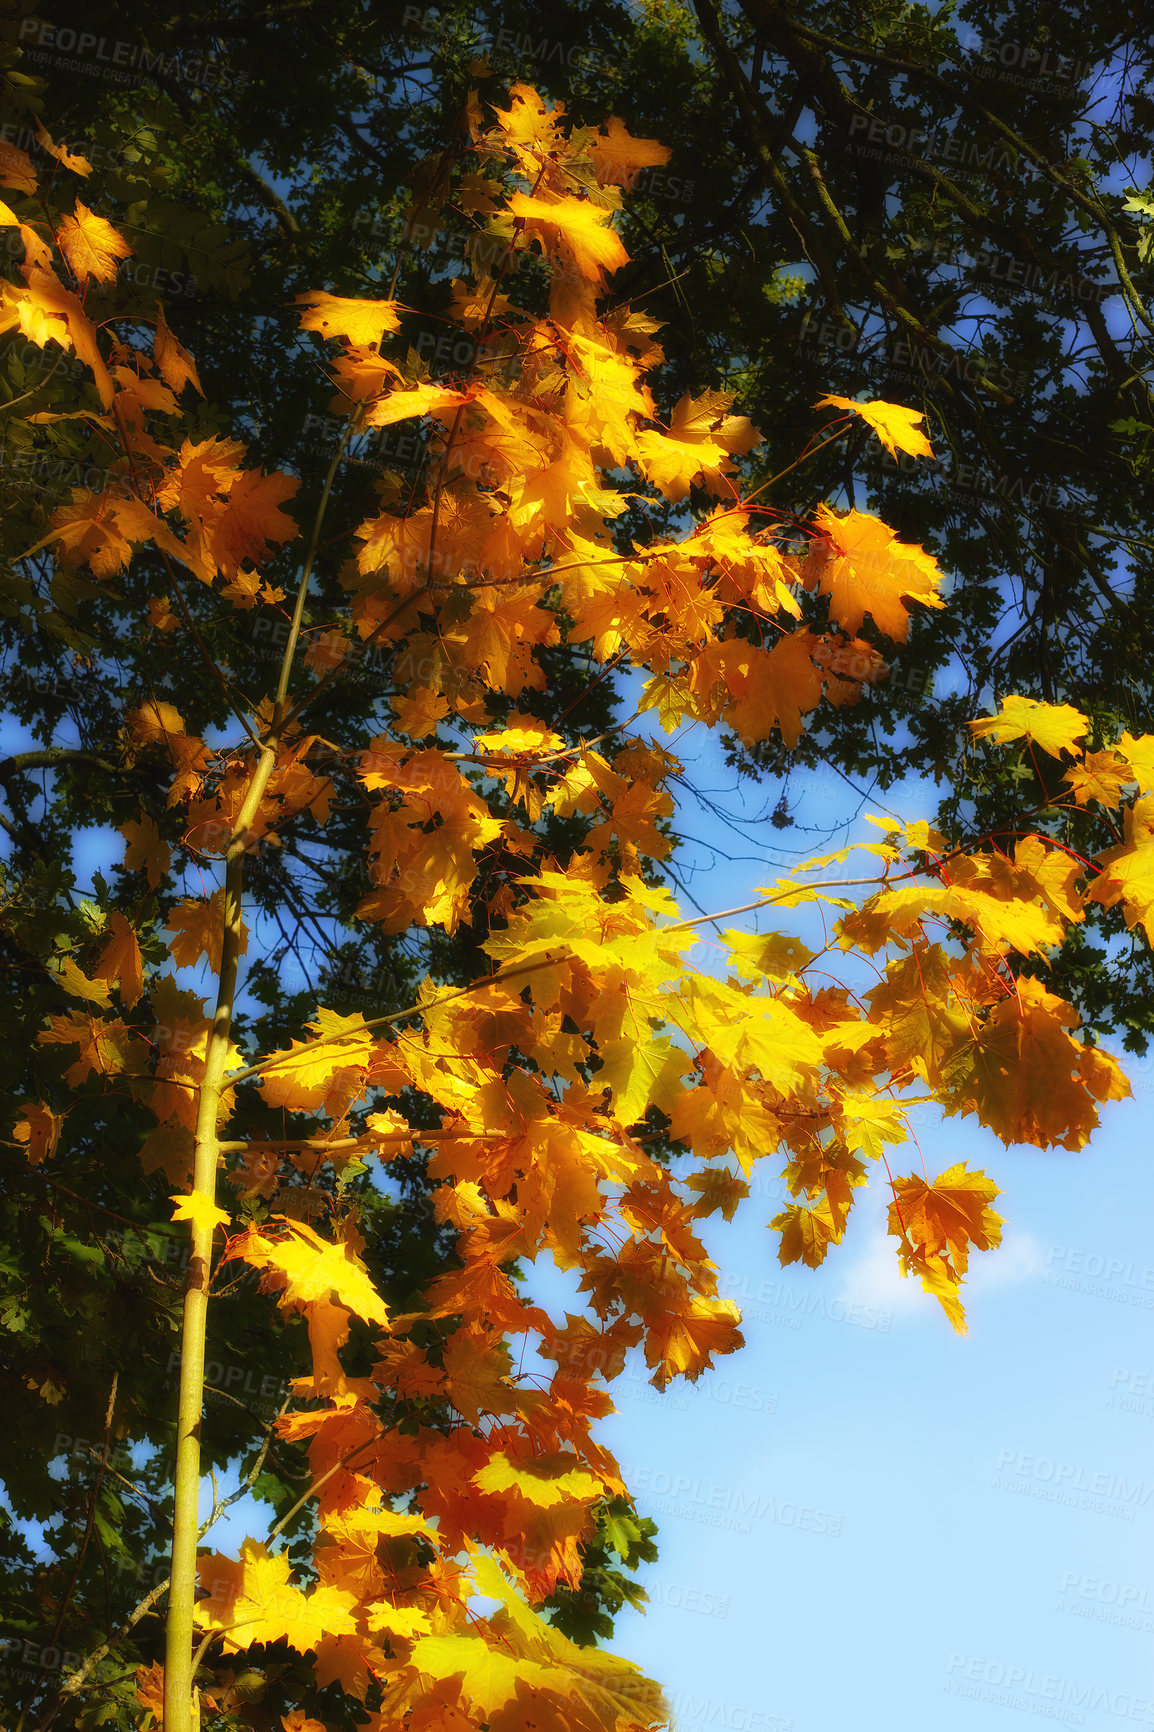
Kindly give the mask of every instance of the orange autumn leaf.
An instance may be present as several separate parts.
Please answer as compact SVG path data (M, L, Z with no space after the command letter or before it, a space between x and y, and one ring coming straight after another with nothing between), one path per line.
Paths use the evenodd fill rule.
M152 542L182 563L190 564L189 552L168 526L140 500L75 488L72 502L56 509L49 534L40 545L55 541L61 561L68 566L87 564L93 575L102 579L126 570L135 545Z
M812 660L817 641L812 633L804 629L781 635L768 652L757 645L735 642L724 647L723 665L731 698L724 708L725 721L747 745L768 739L776 726L787 746L795 746L802 731L802 716L815 708L822 693L822 675Z
M166 925L175 935L168 948L174 962L181 966L193 966L203 955L208 958L210 968L215 974L220 972L224 934L225 912L225 890L217 889L209 899L185 899L177 903L169 914ZM248 931L242 919L239 926L238 954L244 955L248 946Z
M145 869L150 889L154 889L168 870L171 860L171 850L161 837L157 825L152 818L142 814L140 820L128 820L121 828L121 833L126 839L124 865L127 870Z
M12 1133L16 1140L27 1145L26 1155L29 1165L37 1166L55 1153L65 1115L53 1112L51 1108L41 1102L24 1102Z
M101 282L115 282L117 272L117 260L131 256L133 249L107 220L92 212L78 199L75 206L75 214L62 217L57 236L59 246L75 276L83 286L91 276Z
M970 1172L962 1161L929 1183L914 1175L893 1180L893 1200L889 1206L889 1232L900 1240L902 1273L918 1272L926 1290L938 1298L958 1333L966 1333L964 1314L956 1292L967 1270L970 1246L986 1251L1000 1244L1003 1220L990 1206L999 1192L982 1171Z
M129 1027L120 1021L97 1020L90 1016L70 1010L66 1015L50 1016L47 1027L36 1036L37 1043L78 1047L78 1056L64 1073L64 1082L72 1089L86 1082L92 1074L107 1078L126 1071L140 1070L147 1050Z
M159 491L157 501L162 510L176 509L189 525L187 544L178 555L204 581L211 582L215 571L235 583L242 562L249 561L258 566L268 557L269 545L277 546L297 537L300 528L280 507L299 490L299 478L277 472L267 475L238 466L245 449L236 441L214 438L195 443L185 439L177 462Z
M630 135L624 123L617 116L611 116L593 138L590 156L600 185L615 185L631 189L639 172L645 168L666 164L672 153L671 149L655 140L636 138Z
M7 141L0 141L0 186L11 188L30 195L35 193L37 186L37 177L33 163L27 153Z
M880 630L895 641L906 642L910 615L904 601L911 600L936 609L946 605L939 593L942 575L934 557L919 546L901 543L893 531L874 517L852 510L841 517L820 505L814 521L827 546L815 546L802 568L803 580L829 597L830 614L847 633L857 633L867 612Z
M890 1232L902 1233L921 1251L948 1258L959 1275L967 1271L970 1245L985 1251L1000 1243L1003 1220L990 1207L1000 1191L981 1171L969 1171L963 1161L951 1167L930 1183L915 1175L894 1180L894 1200L890 1205Z
M747 453L763 438L746 417L728 414L732 399L731 393L706 391L694 399L687 391L676 405L666 434L647 430L638 434L637 445L642 465L650 479L672 501L684 500L695 481L717 493L726 492L725 478L735 471L730 457Z
M119 981L120 997L129 1008L141 997L143 990L143 973L140 947L135 930L120 911L114 910L109 915L110 935L101 951L95 971L96 979Z
M1006 1143L1027 1142L1042 1148L1056 1145L1070 1149L1083 1148L1097 1122L1096 1102L1126 1097L1131 1089L1116 1060L1099 1048L1081 1044L1070 1032L1078 1023L1071 1005L1045 989L1038 980L1020 975L1016 990L994 1007L973 1041L971 1062L957 1065L939 1092L948 1113L972 1112Z
M92 164L82 155L69 152L66 147L56 144L42 122L38 121L36 136L40 146L67 170L86 178L92 174Z
M154 355L159 372L172 391L178 395L187 383L191 383L198 394L203 398L204 394L193 359L169 329L162 306L158 301L154 341Z
M309 1026L317 1038L308 1042L294 1042L288 1051L268 1055L275 1061L263 1073L260 1086L268 1104L295 1110L315 1109L322 1104L334 1080L341 1072L353 1068L363 1071L372 1060L375 1049L374 1038L360 1012L346 1016L321 1008Z
M155 1720L158 1727L162 1725L164 1700L164 1673L162 1665L156 1662L147 1667L138 1667L133 1677L133 1688L138 1701L145 1714L144 1726Z
M829 1200L823 1198L815 1205L790 1204L770 1221L770 1228L780 1234L779 1261L784 1265L799 1261L810 1268L818 1268L824 1260L829 1246L841 1237Z
M160 741L167 742L172 739L186 737L183 718L174 706L162 700L151 699L139 708L128 713L126 720L130 732L138 745L145 745Z
M299 478L279 473L264 475L257 471L244 471L229 490L227 505L212 528L210 539L212 557L223 576L236 578L241 561L250 560L259 566L268 557L269 549L287 542L300 535L299 527L282 509L283 504L295 495L300 485Z

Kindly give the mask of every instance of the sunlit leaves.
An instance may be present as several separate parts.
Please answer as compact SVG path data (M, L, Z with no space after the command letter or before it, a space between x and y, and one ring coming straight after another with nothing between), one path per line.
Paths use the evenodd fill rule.
M986 1251L1001 1243L1002 1218L990 1207L999 1190L981 1171L969 1172L964 1162L956 1164L931 1183L914 1176L895 1179L889 1213L889 1231L900 1240L902 1273L918 1272L922 1277L924 1288L938 1298L958 1333L966 1333L964 1314L956 1292L967 1270L970 1246Z
M662 1722L656 1689L602 1650L576 1650L534 1610L562 1583L577 1590L600 1510L627 1491L596 1430L631 1351L659 1387L699 1376L742 1340L704 1239L768 1178L781 1261L815 1269L842 1239L855 1201L907 1139L911 1087L1017 1141L1079 1147L1124 1081L1110 1057L1078 1041L1071 1010L1019 967L1054 954L1092 897L1151 933L1151 742L1129 737L1081 756L1082 716L1014 698L973 732L1073 759L1051 795L1088 822L1097 808L1124 808L1125 840L1090 858L1019 822L959 845L917 823L797 867L760 893L759 931L720 931L655 880L675 844L677 759L634 715L598 735L552 685L577 645L593 692L613 657L648 681L642 709L790 750L819 704L849 705L888 671L877 637L905 642L915 610L943 606L936 557L862 512L787 519L763 489L744 497L745 460L761 437L728 395L679 378L674 408L654 398L661 352L647 316L597 299L625 252L612 223L621 188L669 153L614 121L588 132L520 85L504 110L467 109L473 154L460 189L475 254L492 243L508 265L473 272L444 298L466 358L435 378L407 340L400 301L307 292L295 304L318 361L323 340L349 435L419 423L419 471L343 516L346 476L304 535L320 561L300 590L301 644L280 666L293 612L288 589L297 476L265 472L201 404L196 366L159 309L128 346L96 324L58 270L109 282L126 247L78 205L68 240L3 289L6 326L69 349L91 373L106 416L84 402L85 429L122 442L117 490L75 496L46 538L68 583L87 564L108 616L123 610L164 656L125 699L115 766L125 853L111 892L34 963L42 1087L23 1086L13 1141L27 1165L59 1162L88 1102L124 1104L145 1181L174 1194L175 1216L225 1253L210 1282L300 1340L301 1365L271 1447L307 1451L314 1587L263 1546L204 1560L206 1667L253 1644L284 1644L383 1726L632 1728ZM258 904L256 1000L290 958L263 918L306 857L331 897L312 924L321 955L348 919L422 984L344 1000L326 960L319 1003L271 982L275 1034L232 989L230 959L248 954L239 909ZM957 1321L969 1250L997 1245L992 1183L959 1167L935 1180L897 1177L890 1214L901 1257ZM827 396L896 452L929 454L916 409ZM410 1293L394 1299L390 1244L416 1197L437 1240ZM582 1296L582 1314L557 1325L533 1291L548 1258ZM220 978L215 1017L156 965L160 954ZM164 667L194 659L221 717L212 732ZM436 158L413 184L447 222L457 170ZM776 928L803 902L828 923L809 944ZM839 983L841 953L874 958L871 987ZM372 720L346 699L372 656ZM549 281L525 295L520 265L541 255ZM209 1199L217 1159L238 1219ZM225 658L236 609L246 615L243 653ZM284 1732L325 1723L293 1707ZM353 836L356 872L334 867Z
M827 394L817 400L816 408L828 405L840 408L861 418L876 434L886 448L893 455L900 451L916 456L933 457L933 450L924 433L917 424L925 420L924 413L880 400L873 400L861 403L842 396Z
M874 517L852 510L840 517L823 506L818 509L816 524L827 541L826 549L812 552L803 569L803 579L829 597L830 614L847 633L857 632L868 613L882 633L899 642L907 641L910 614L905 603L911 600L934 609L945 606L940 594L942 575L935 558L920 547L899 541L894 531Z
M281 1304L301 1307L330 1300L367 1321L388 1324L388 1313L357 1254L359 1236L351 1229L343 1240L335 1243L323 1239L302 1222L284 1221L274 1236L251 1229L232 1243L230 1254L266 1271L269 1289L282 1293Z
M1111 907L1120 902L1128 928L1142 925L1149 942L1154 943L1154 795L1144 795L1125 811L1124 841L1120 845L1106 850L1097 857L1101 872L1087 891L1087 898Z
M74 274L83 286L91 276L100 282L115 282L118 260L130 256L133 249L107 220L91 211L77 198L74 215L67 215L62 219L58 232L58 243Z
M627 260L627 255L619 238L609 225L610 213L599 209L589 202L569 197L551 199L515 192L509 197L508 208L529 238L539 237L556 244L578 273L600 286L604 273L618 270Z
M358 346L378 344L386 334L399 329L399 319L395 302L388 300L358 299L336 296L324 291L313 290L297 296L297 304L304 309L299 317L302 327L328 337L341 337Z
M272 1062L262 1075L261 1086L268 1104L299 1110L315 1109L323 1105L332 1085L341 1072L352 1069L363 1072L374 1052L374 1039L364 1025L365 1019L360 1012L345 1016L321 1008L309 1026L313 1033L313 1039L294 1043L287 1052L269 1055Z
M968 724L975 737L991 737L1000 743L1020 739L1037 744L1043 751L1052 756L1075 752L1077 741L1084 737L1088 724L1085 716L1071 706L1046 704L1016 694L1005 699L996 715L973 720Z

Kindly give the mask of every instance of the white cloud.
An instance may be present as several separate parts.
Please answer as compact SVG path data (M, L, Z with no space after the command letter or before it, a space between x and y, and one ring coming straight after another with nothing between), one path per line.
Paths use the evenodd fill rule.
M902 1277L897 1263L897 1241L889 1237L882 1222L871 1224L860 1257L847 1269L841 1297L846 1304L857 1303L909 1315L932 1303L916 1276ZM961 1290L963 1305L968 1295L1024 1285L1036 1279L1046 1267L1041 1243L1029 1232L1012 1228L1006 1231L1000 1248L987 1253L976 1252L971 1255L969 1271Z

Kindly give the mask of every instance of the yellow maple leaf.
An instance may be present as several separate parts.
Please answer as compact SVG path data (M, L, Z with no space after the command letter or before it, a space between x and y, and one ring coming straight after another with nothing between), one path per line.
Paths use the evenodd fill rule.
M975 737L991 737L1000 743L1019 738L1035 743L1051 756L1058 756L1063 752L1076 753L1075 742L1085 735L1088 724L1085 716L1071 706L1046 704L1020 695L1013 695L1004 699L997 714L970 721L968 725Z
M763 975L778 980L788 980L799 974L814 960L815 954L799 938L777 933L761 936L729 930L722 934L728 948L730 964L737 974L753 979Z
M840 1135L849 1150L860 1150L873 1159L882 1159L885 1148L909 1140L905 1110L900 1101L881 1096L861 1094L850 1092L839 1101Z
M100 978L90 979L70 955L64 954L58 958L59 966L55 973L65 991L70 995L102 1008L107 1008L110 1004L109 989Z
M215 1554L201 1554L197 1562L198 1573L209 1595L196 1603L195 1618L200 1627L221 1632L223 1651L236 1652L255 1644L283 1640L300 1653L316 1648L325 1635L353 1635L357 1625L350 1612L356 1600L352 1593L325 1584L307 1594L290 1582L290 1560L285 1552L270 1557L264 1544L246 1538L238 1561Z
M705 1216L720 1211L726 1221L732 1220L739 1202L750 1194L748 1183L728 1169L709 1167L687 1176L684 1181L687 1188L700 1194L698 1202L691 1207L693 1216Z
M1111 750L1094 753L1086 753L1081 764L1076 764L1066 771L1063 779L1071 785L1077 805L1084 805L1092 799L1100 804L1116 808L1120 803L1123 792L1135 780L1127 759Z
M668 1037L651 1035L638 1039L630 1037L599 1042L601 1067L596 1074L596 1084L608 1086L613 1092L613 1112L622 1125L629 1125L644 1117L650 1104L665 1112L674 1098L678 1079L692 1068L688 1053L674 1045Z
M185 737L183 717L174 706L162 700L152 699L139 708L128 712L126 718L126 724L135 742L142 746L156 742Z
M1099 902L1107 908L1122 902L1124 918L1129 929L1141 924L1150 942L1154 945L1154 795L1144 795L1126 810L1124 817L1124 842L1096 856L1101 872L1085 891L1086 900Z
M106 219L95 214L77 198L74 215L66 215L61 219L57 234L58 244L75 276L82 285L92 276L101 282L111 283L117 279L117 260L131 256L133 249Z
M571 1675L558 1666L518 1656L502 1646L490 1644L480 1634L423 1636L414 1643L410 1662L425 1676L435 1680L460 1678L459 1691L485 1721L525 1690L552 1689L562 1696L570 1695Z
M841 1231L828 1200L823 1197L812 1207L799 1204L789 1204L770 1221L769 1228L780 1233L779 1260L783 1266L799 1261L811 1268L816 1268L824 1261L830 1243L840 1241Z
M1094 1102L1126 1097L1131 1088L1115 1060L1101 1049L1081 1045L1068 1031L1077 1025L1077 1014L1068 1003L1048 991L1035 979L1020 975L1015 991L995 1006L975 1036L955 1053L938 1089L945 1111L950 1114L972 1112L1006 1143L1023 1142L1045 1148L1056 1144L1074 1151L1084 1146L1099 1120Z
M708 391L694 398L686 391L674 409L667 433L645 430L637 436L638 455L648 477L672 502L684 499L695 480L719 494L727 491L725 478L736 471L730 457L746 453L762 441L762 436L746 417L728 414L733 393Z
M956 1164L929 1183L916 1175L894 1179L894 1199L889 1206L889 1230L895 1237L905 1237L918 1253L947 1257L958 1275L966 1274L970 1244L984 1251L1000 1245L1003 1220L990 1206L1000 1192L983 1171L969 1171L963 1161Z
M92 174L92 164L85 157L68 151L66 147L56 144L41 121L37 121L37 141L43 150L57 161L67 170L86 178Z
M412 739L425 739L436 733L438 725L447 716L449 708L448 701L443 695L434 693L426 687L418 687L409 691L402 697L395 697L391 700L399 732Z
M959 1298L958 1288L967 1270L970 1244L984 1251L1000 1245L1003 1220L990 1206L999 1192L982 1171L968 1172L964 1162L956 1164L930 1183L915 1175L893 1180L893 1200L889 1206L889 1233L900 1241L899 1265L904 1276L916 1271L925 1290L939 1300L957 1333L967 1334L964 1311Z
M171 1195L170 1200L174 1204L171 1219L175 1221L188 1221L198 1227L213 1231L219 1226L227 1228L230 1224L231 1218L228 1212L214 1205L203 1192L195 1191L188 1193Z
M295 303L305 309L301 315L301 328L320 332L324 337L343 337L353 345L362 347L379 344L385 334L398 331L400 322L395 301L338 297L327 292L314 290L298 295Z
M733 1302L687 1291L669 1304L660 1316L649 1315L645 1352L647 1366L657 1367L651 1380L657 1388L664 1389L675 1374L693 1382L712 1366L712 1354L733 1352L745 1344L740 1329L741 1313Z
M842 396L827 394L819 399L815 407L828 405L838 407L858 416L873 430L893 456L899 450L915 456L933 457L933 451L924 433L916 424L925 421L924 413L881 400L872 400L861 403Z
M1132 773L1131 779L1136 782L1141 793L1146 794L1154 791L1154 735L1146 735L1135 738L1126 730L1117 743L1115 751L1127 761Z
M109 577L127 568L134 545L150 541L203 576L185 544L142 501L74 488L71 502L58 508L53 516L51 530L39 545L56 542L60 559L67 565L88 564L95 577Z
M508 1380L511 1364L507 1347L490 1345L487 1337L457 1330L443 1351L447 1395L453 1406L473 1425L478 1425L482 1413L497 1414L515 1411L516 1399Z
M565 196L553 199L515 192L508 201L509 211L523 226L527 238L540 240L547 256L559 257L563 263L570 263L581 276L598 287L602 284L606 272L613 273L628 261L628 256L619 237L609 225L612 213L582 199Z
M107 1077L126 1071L138 1072L147 1050L124 1023L117 1021L96 1021L90 1016L71 1011L67 1015L49 1017L49 1027L35 1036L38 1044L76 1045L80 1050L78 1059L64 1072L64 1081L72 1089L85 1082L93 1071Z
M373 1035L364 1025L365 1019L359 1012L344 1016L322 1008L308 1026L319 1039L311 1042L293 1042L288 1052L275 1052L268 1057L275 1062L261 1075L260 1084L265 1099L270 1105L295 1110L310 1110L321 1106L338 1074L349 1069L365 1070L375 1053Z
M324 1723L306 1716L303 1711L298 1709L281 1716L281 1722L282 1732L329 1732Z
M324 1240L308 1225L281 1217L273 1217L282 1223L275 1238L254 1228L234 1240L229 1254L267 1271L271 1290L282 1292L281 1305L304 1308L317 1302L334 1302L367 1321L388 1324L388 1312L356 1252L363 1242L350 1226L344 1238L334 1243Z
M366 427L381 427L394 424L405 419L433 415L450 422L458 410L473 400L471 394L436 384L423 384L404 389L395 390L380 399L365 415Z
M604 1485L573 1456L564 1453L513 1460L505 1454L497 1454L472 1477L472 1483L481 1491L487 1493L508 1493L539 1508L548 1509L560 1504L580 1503L588 1505L604 1494Z

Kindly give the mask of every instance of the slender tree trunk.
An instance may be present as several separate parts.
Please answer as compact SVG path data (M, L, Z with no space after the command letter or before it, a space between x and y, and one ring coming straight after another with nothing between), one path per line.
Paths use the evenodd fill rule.
M200 1433L213 1227L198 1221L192 1223L189 1272L184 1299L175 1474L173 1545L165 1662L165 1732L194 1732L192 1664L200 1470ZM248 834L276 760L276 748L266 746L257 762L226 855L224 933L217 1003L208 1045L199 1099L194 1166L194 1190L214 1203L219 1152L218 1114L224 1093L240 952L243 863Z

